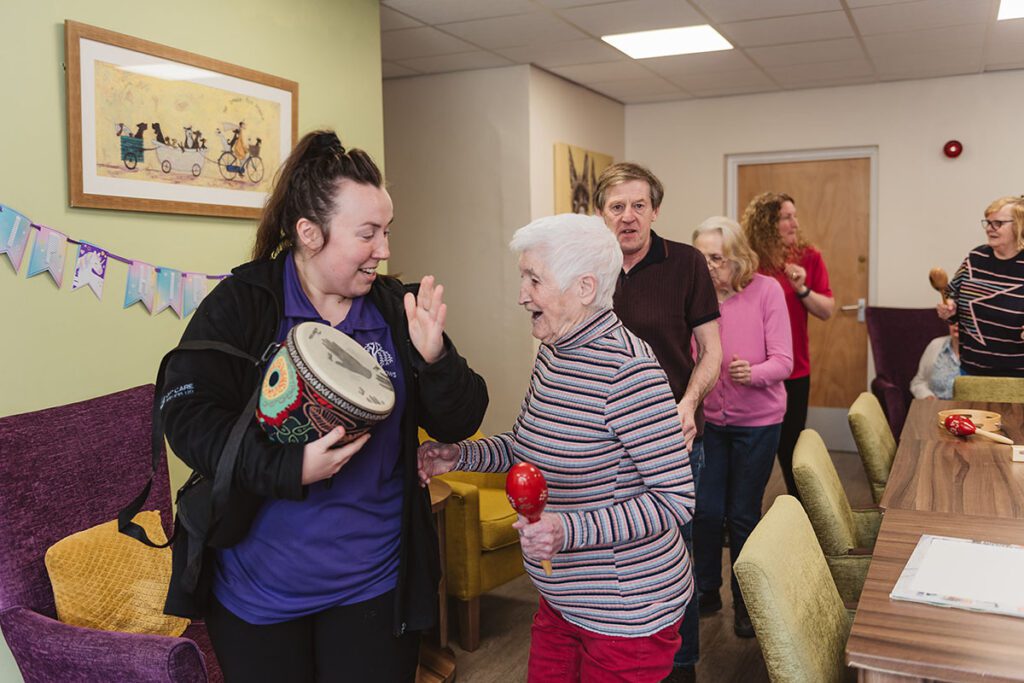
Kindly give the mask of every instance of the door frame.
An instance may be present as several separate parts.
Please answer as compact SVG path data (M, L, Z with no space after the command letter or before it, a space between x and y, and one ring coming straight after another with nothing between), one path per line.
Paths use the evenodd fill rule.
M725 212L728 217L738 221L738 170L741 165L868 158L870 167L869 192L869 229L868 240L869 268L867 305L874 305L878 298L878 256L878 146L863 146L751 153L726 154L726 179ZM829 447L848 451L857 450L846 423L846 410L837 408L810 408L807 426L818 430ZM865 387L869 387L875 375L873 360L868 340ZM843 302L836 300L837 307Z

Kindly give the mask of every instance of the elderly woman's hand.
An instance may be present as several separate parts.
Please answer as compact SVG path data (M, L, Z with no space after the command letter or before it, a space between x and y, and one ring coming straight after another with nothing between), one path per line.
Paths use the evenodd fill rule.
M537 561L549 560L556 554L561 551L564 540L564 531L559 515L554 513L543 513L537 522L531 524L525 517L519 515L517 520L512 526L520 532L520 542L523 554Z
M752 378L751 364L748 361L740 359L735 354L728 367L730 377L732 381L738 384L745 385L751 384Z
M428 364L436 362L444 355L443 333L446 314L446 305L442 302L443 285L435 285L434 276L428 275L421 280L419 292L415 297L411 292L405 295L404 304L408 322L410 340L416 349Z
M936 310L939 317L943 320L949 320L956 312L956 302L951 300L947 300L936 306Z
M426 441L418 447L418 474L421 486L425 487L429 484L431 477L449 472L459 460L459 449L457 445L440 443L432 441Z

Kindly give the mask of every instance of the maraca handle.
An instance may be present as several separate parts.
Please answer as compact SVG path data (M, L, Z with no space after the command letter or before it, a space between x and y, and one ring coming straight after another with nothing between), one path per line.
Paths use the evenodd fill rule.
M1008 437L985 430L979 429L976 428L974 433L994 441L1008 445L1012 445L1015 443L1010 439Z
M546 576L552 576L552 566L550 560L542 560L541 563L543 569Z

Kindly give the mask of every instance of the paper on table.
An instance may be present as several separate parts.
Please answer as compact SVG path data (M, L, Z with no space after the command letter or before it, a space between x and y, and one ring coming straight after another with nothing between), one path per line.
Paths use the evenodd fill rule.
M928 535L923 535L890 595L894 599L907 600L959 608L1024 616L1024 584L1019 580L1024 573L1024 547Z

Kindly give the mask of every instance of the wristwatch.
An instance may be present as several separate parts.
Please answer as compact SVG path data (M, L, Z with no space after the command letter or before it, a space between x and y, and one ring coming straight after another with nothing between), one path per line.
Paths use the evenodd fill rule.
M797 294L798 299L803 299L809 296L812 292L811 288L805 286L805 290Z

